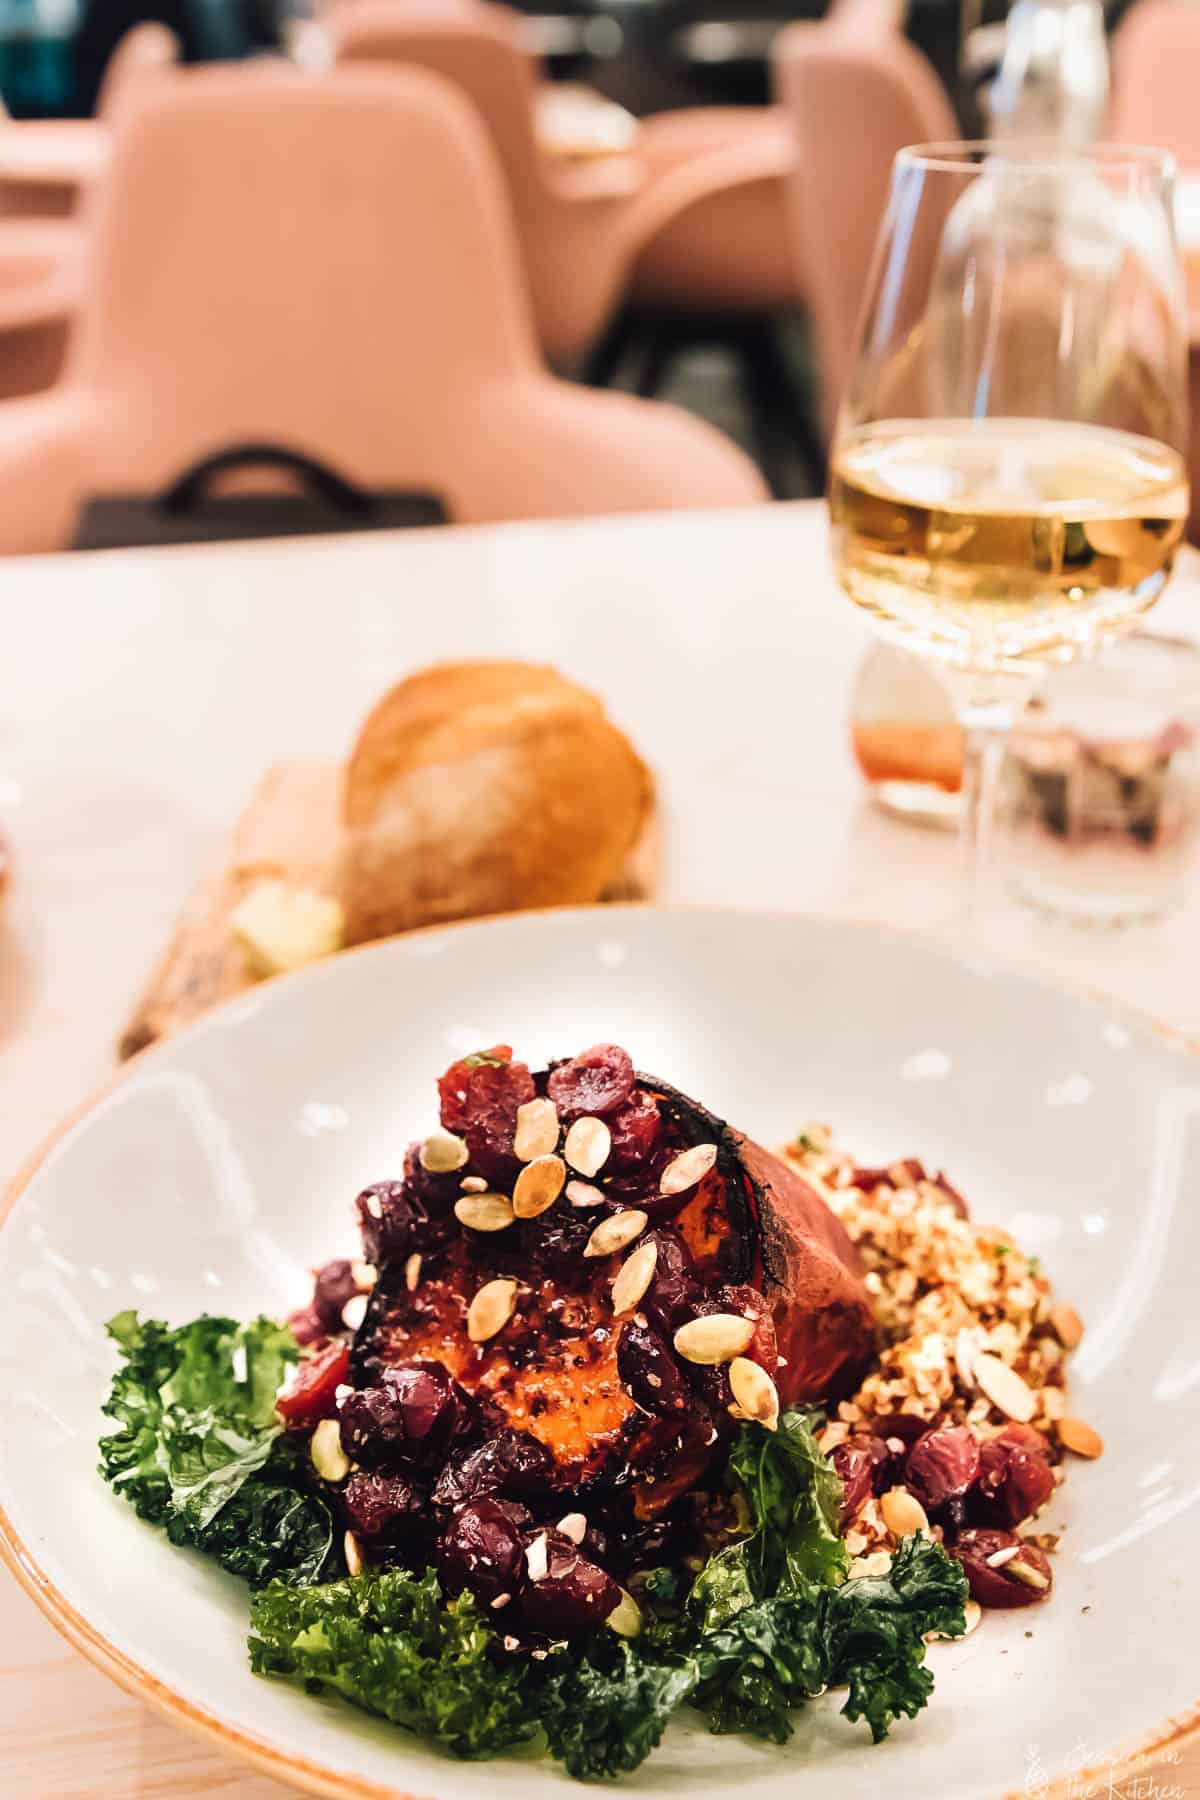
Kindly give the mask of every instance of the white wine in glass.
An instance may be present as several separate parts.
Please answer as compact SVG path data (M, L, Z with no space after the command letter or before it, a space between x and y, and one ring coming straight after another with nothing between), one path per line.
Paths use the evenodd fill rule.
M1164 588L1186 526L1186 317L1173 229L1171 167L1161 153L1120 148L1078 152L966 143L906 150L897 158L855 370L844 401L831 455L830 508L836 569L847 593L883 634L944 665L968 743L965 825L974 879L1000 737L1024 693L1019 677L1088 652L1150 608Z

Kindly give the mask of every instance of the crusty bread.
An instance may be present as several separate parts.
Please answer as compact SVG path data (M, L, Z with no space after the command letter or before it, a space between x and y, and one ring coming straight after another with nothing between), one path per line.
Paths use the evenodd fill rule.
M470 662L436 666L401 683L382 699L367 719L346 769L342 812L344 838L338 887L346 915L346 942L355 943L437 921L544 906L590 902L621 881L652 804L652 782L646 767L595 697L549 668L514 662Z

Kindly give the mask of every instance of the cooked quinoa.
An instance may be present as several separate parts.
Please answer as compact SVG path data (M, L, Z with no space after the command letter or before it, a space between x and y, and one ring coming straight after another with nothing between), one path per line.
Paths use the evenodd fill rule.
M944 1175L930 1176L915 1158L866 1169L834 1141L827 1126L809 1124L780 1154L822 1194L860 1252L875 1305L879 1336L879 1360L854 1394L838 1405L821 1438L827 1452L879 1415L901 1413L938 1423L966 1424L982 1442L1015 1420L1033 1427L1044 1439L1059 1482L1063 1450L1095 1435L1066 1414L1065 1357L1083 1333L1077 1313L1057 1303L1035 1257L1027 1256L1005 1231L969 1220L963 1199ZM903 1510L891 1530L884 1517L891 1495L868 1498L847 1527L847 1544L860 1572L883 1572L899 1535L914 1526ZM1058 1543L1034 1519L1020 1527L1020 1535L1048 1550ZM938 1526L922 1527L939 1537Z

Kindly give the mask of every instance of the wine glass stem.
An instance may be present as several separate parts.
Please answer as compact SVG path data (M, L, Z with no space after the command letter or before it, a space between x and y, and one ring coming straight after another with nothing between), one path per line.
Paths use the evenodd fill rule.
M973 921L979 910L990 869L998 785L1007 734L1015 714L1011 700L991 698L960 704L958 712L964 743L962 834L964 875L963 886L963 910L967 922Z

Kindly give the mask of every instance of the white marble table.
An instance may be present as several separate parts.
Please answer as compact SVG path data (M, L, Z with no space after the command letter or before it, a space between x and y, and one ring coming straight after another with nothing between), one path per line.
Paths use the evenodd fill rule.
M897 825L866 807L846 739L847 696L867 632L828 574L823 509L809 504L736 514L430 532L258 545L4 561L0 571L0 817L13 841L18 874L0 930L0 1177L4 1178L110 1069L113 1038L186 893L211 859L263 765L283 752L344 750L367 708L391 681L433 658L501 654L549 660L598 690L660 775L665 819L665 899L836 912L927 928L945 917L957 867L952 840ZM257 1800L284 1793L277 1784L227 1766L109 1686L62 1643L7 1578L0 1574L0 1781L5 1800L74 1796L127 1800L202 1795ZM1079 932L1035 919L995 896L972 940L1110 991L1200 1035L1196 907L1158 926L1116 934ZM1200 561L1190 557L1158 615L1178 631L1200 623ZM1200 1752L1187 1759L1200 1790Z

